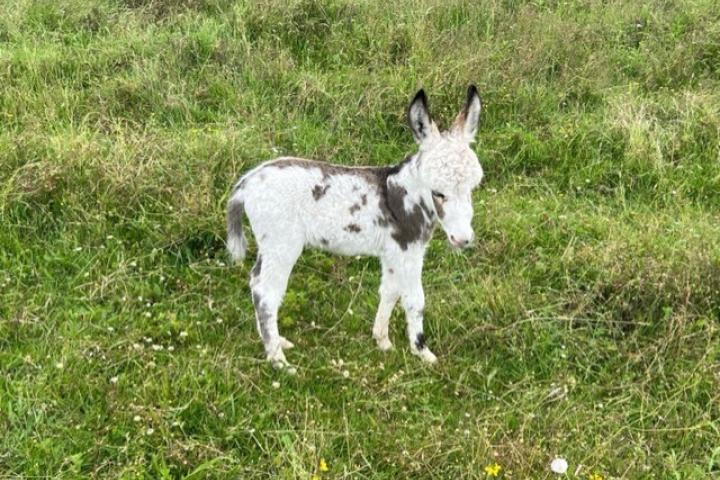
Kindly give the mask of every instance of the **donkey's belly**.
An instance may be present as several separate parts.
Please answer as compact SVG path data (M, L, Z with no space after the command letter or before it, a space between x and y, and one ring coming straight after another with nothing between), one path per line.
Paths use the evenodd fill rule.
M360 255L365 256L379 256L381 250L382 240L379 235L381 232L363 231L361 225L357 224L351 224L341 230L333 229L333 231L323 232L317 232L309 235L306 244L311 247L336 254L354 256Z

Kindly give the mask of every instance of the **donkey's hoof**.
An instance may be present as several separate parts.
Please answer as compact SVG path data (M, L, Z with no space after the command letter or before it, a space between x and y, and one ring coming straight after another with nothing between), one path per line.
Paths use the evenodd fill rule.
M281 349L279 345L267 354L267 359L274 367L279 369L289 365L287 361L283 352L282 347Z
M375 338L378 348L382 351L388 351L392 349L393 348L393 344L392 343L388 337L383 337L379 338Z
M413 349L412 352L415 355L421 358L425 362L429 364L433 364L437 363L437 357L426 347L418 350Z
M290 364L286 359L282 350L282 348L277 348L272 354L268 354L267 359L272 365L275 369L283 371L291 375L295 375L297 373L297 369Z
M283 350L290 349L294 347L294 345L292 342L281 336L280 339L280 346Z
M286 361L280 361L276 360L271 362L274 368L280 371L282 371L290 375L294 375L297 373L297 369Z

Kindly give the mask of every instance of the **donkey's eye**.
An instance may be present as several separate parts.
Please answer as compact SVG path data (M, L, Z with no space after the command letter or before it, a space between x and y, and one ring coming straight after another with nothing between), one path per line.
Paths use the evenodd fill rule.
M436 198L440 200L445 200L445 195L441 193L436 191L432 191L432 195Z

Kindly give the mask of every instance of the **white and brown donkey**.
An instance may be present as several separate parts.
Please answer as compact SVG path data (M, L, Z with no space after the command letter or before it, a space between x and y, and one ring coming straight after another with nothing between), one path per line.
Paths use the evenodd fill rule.
M385 167L349 167L290 157L283 157L263 163L240 178L231 193L227 213L228 250L236 261L244 258L247 245L241 222L243 214L249 219L258 247L257 260L251 272L250 286L256 314L257 329L264 343L267 359L278 367L289 367L283 351L294 345L279 334L277 314L285 293L291 270L305 247L309 246L344 255L372 255L380 258L382 269L379 306L373 328L373 336L382 351L392 347L388 334L389 318L399 298L406 313L411 352L428 362L435 363L436 357L426 345L423 330L424 295L421 278L425 251L435 224L440 223L453 247L457 248L469 246L474 236L471 224L473 213L471 193L483 178L483 169L470 146L476 134L481 108L481 100L474 85L469 86L465 105L449 131L441 133L430 116L425 93L422 89L416 94L407 111L407 118L420 150L397 166Z

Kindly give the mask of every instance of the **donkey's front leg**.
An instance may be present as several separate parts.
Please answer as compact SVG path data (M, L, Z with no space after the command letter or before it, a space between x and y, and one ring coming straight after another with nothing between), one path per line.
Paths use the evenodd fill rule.
M407 331L410 344L411 352L416 355L428 363L435 363L437 358L426 345L423 329L423 318L425 301L421 278L422 270L422 257L417 261L410 261L405 264L403 270L404 278L401 279L401 299L403 307L406 313L407 325Z

